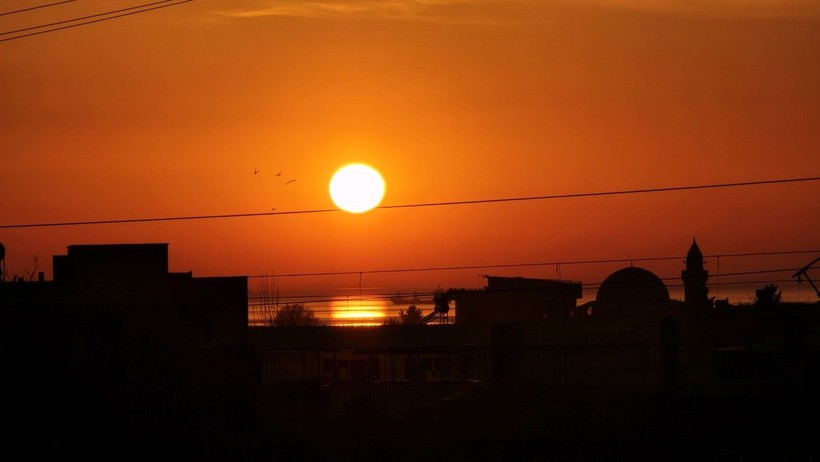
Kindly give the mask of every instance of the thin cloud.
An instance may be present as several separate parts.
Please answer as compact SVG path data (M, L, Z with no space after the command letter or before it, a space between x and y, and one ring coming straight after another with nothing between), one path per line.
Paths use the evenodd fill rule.
M455 23L497 24L510 22L510 18L501 14L506 8L505 2L491 2L475 0L324 0L302 1L297 0L283 1L257 1L245 6L239 6L234 9L220 12L221 16L233 18L288 17L317 18L375 18L418 21ZM515 5L515 0L508 5Z
M292 0L284 1L257 2L249 7L223 12L225 16L241 18L250 18L270 16L315 17L338 16L344 17L369 16L403 18L417 19L424 16L437 6L466 2L455 0L386 0L382 1L374 0L322 0L304 1Z
M648 12L678 14L713 17L758 18L794 17L820 17L820 3L815 0L577 0L576 3L599 7Z
M534 22L540 13L545 13L555 8L580 7L624 10L663 14L676 14L711 17L761 18L774 17L820 17L820 3L816 0L555 0L551 1L515 0L288 0L257 0L235 3L233 9L219 12L222 17L235 18L286 17L319 18L376 18L433 22L477 24L505 24Z

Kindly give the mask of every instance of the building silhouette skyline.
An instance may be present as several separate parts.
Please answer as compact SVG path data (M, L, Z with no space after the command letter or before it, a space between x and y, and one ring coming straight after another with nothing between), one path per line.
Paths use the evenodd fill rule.
M0 306L8 315L8 338L18 349L7 352L15 403L10 408L16 441L26 442L47 432L58 444L38 448L38 455L88 453L91 459L109 458L123 447L135 447L134 456L145 457L158 451L173 456L242 460L360 459L364 457L452 458L471 447L499 450L507 458L520 453L539 460L558 454L576 457L584 447L598 460L629 456L690 460L730 452L742 454L775 453L786 455L814 454L808 429L798 423L819 410L816 393L820 368L820 316L814 303L691 309L693 299L702 302L707 277L698 245L693 240L682 276L693 298L672 302L663 281L646 269L630 266L615 271L605 280L594 303L577 305L583 289L580 282L489 276L485 289L443 291L462 309L451 324L356 327L283 327L249 326L247 277L201 277L168 271L168 244L69 245L66 254L54 256L54 280L0 282ZM80 415L90 416L86 426L71 425ZM400 434L425 442L411 448ZM671 454L670 446L687 445L685 450ZM431 438L444 431L449 439Z

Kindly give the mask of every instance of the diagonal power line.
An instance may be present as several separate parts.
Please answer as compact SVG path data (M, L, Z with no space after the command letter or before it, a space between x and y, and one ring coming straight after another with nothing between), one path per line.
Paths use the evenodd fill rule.
M68 29L85 25L102 22L123 17L192 2L195 0L162 0L156 2L144 4L76 18L9 31L4 32L0 32L0 35L7 35L14 34L51 27L54 28L29 33L6 38L0 39L0 43L37 35ZM60 27L52 27L66 24Z
M780 179L714 184L651 188L626 190L593 192L542 196L530 196L511 198L486 199L444 202L401 205L392 205L376 207L383 209L406 208L463 205L484 204L502 202L531 201L557 199L579 198L590 197L655 193L679 191L726 188L767 185L789 183L819 181L820 177L806 177L802 178Z
M820 177L805 177L801 178L777 179L729 183L637 189L604 191L568 194L470 200L389 205L375 207L379 209L397 209L473 205L514 202L553 200L605 196L630 195L696 190L717 189L819 181ZM339 209L313 209L290 211L246 213L202 215L99 220L72 221L66 222L52 222L0 225L0 229L70 226L80 226L175 221L204 220L272 216L318 214L343 211Z
M655 257L622 258L614 259L597 259L539 262L527 262L507 263L464 265L419 267L384 268L378 269L330 271L300 272L263 275L252 275L247 277L266 279L325 276L364 275L398 273L451 271L485 269L497 269L535 267L562 266L619 263L626 263L677 260L685 259L685 256L659 256ZM767 252L730 253L715 255L704 255L704 258L729 257L769 256L804 254L820 254L820 249L802 249ZM749 273L724 273L719 276L733 276L743 274L759 274L756 272ZM793 271L790 269L765 270L761 273L789 271Z
M40 5L9 11L0 13L0 16L4 16L9 15L16 14L49 7L55 6L67 3L71 3L76 0L63 0L61 1Z

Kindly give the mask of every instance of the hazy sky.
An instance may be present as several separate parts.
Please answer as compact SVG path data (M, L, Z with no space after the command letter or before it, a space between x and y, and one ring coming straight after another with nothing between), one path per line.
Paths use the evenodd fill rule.
M386 205L818 176L820 167L820 2L804 0L528 1L417 0L413 1L199 1L104 22L0 43L0 224L333 208L327 189L331 174L347 162L367 162L381 171L387 183ZM10 271L22 272L36 253L50 278L50 257L74 243L169 242L172 270L214 275L305 272L684 255L694 235L706 254L820 248L820 182L735 189L423 209L378 210L361 216L344 213L129 225L0 230ZM0 18L0 31L10 31L140 4L136 1L80 1ZM481 285L477 270L366 277L362 285L385 291ZM803 266L816 254L777 259L722 259L721 272ZM561 277L597 283L618 266L562 266ZM358 277L281 281L285 288L317 287L327 290L358 286ZM678 275L682 265L676 262L641 264L664 278ZM486 272L557 278L556 267ZM44 2L24 1L0 5L0 12ZM785 272L755 279L789 279Z

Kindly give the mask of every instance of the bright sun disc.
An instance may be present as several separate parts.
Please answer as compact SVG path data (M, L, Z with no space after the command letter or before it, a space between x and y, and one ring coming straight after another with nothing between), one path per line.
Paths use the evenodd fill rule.
M360 164L349 164L338 170L333 176L330 182L329 189L332 200L339 208L352 213L363 213L373 208L379 204L383 197L385 189L385 183L378 171L366 165Z

